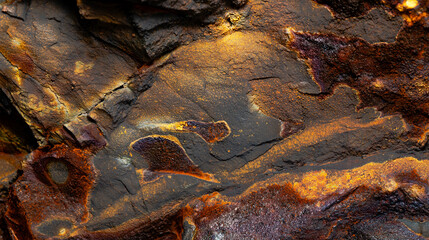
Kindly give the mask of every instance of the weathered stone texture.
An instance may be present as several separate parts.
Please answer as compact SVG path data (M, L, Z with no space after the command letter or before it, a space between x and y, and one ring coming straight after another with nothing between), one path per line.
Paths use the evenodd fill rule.
M428 237L429 201L429 151L428 142L429 120L429 0L215 0L146 0L106 1L0 0L0 179L0 239L321 239L424 239Z

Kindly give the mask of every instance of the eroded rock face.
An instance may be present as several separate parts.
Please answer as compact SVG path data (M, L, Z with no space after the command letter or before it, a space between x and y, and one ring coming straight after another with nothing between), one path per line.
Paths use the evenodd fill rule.
M346 84L359 91L360 104L358 108L373 107L385 114L401 114L409 127L409 136L426 142L427 118L429 112L427 98L429 94L425 86L429 70L427 65L428 59L427 51L428 43L427 30L419 23L405 29L399 33L394 44L371 45L359 39L342 39L334 36L314 35L302 33L292 33L291 47L299 52L301 57L308 59L312 75L320 87L321 93L326 94L332 93L332 89L341 84ZM331 59L326 61L323 59Z
M87 205L88 195L94 183L96 173L92 164L89 160L90 153L86 151L77 149L73 149L65 145L57 145L46 151L42 149L34 151L31 155L24 168L24 173L13 185L9 194L9 199L5 216L7 224L11 235L18 239L35 238L45 238L66 235L71 231L82 223L88 221L89 213ZM28 224L21 224L24 222Z
M110 1L83 0L65 1L33 0L29 1L1 1L0 30L0 239L348 239L424 239L428 237L429 199L429 159L427 139L429 123L428 39L429 33L428 0L387 1L311 0L264 1L255 0L179 1L144 0Z
M369 234L368 238L422 239L404 228L398 233L392 234L388 231L389 225L393 223L397 217L417 219L421 221L427 221L427 215L428 197L427 192L428 180L424 179L427 174L428 161L418 161L412 158L394 159L390 163L376 164L368 164L352 170L334 171L328 171L322 170L293 176L293 174L278 175L273 178L280 178L287 184L277 185L270 183L275 179L270 179L258 186L253 186L239 198L227 198L217 195L197 200L185 214L190 214L189 218L193 219L199 231L196 235L196 239L211 239L215 238L234 239L250 238L261 239L280 239L284 238L311 239L354 239L359 235ZM372 237L373 232L363 227L368 224L376 224L380 226L379 231Z

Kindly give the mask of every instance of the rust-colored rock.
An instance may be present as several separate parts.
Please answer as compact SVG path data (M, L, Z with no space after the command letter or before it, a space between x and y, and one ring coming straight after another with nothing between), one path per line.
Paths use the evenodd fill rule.
M399 34L395 43L391 44L382 44L372 45L359 39L346 39L331 35L327 35L292 32L291 47L297 50L301 57L307 59L314 79L319 84L322 94L330 94L337 85L345 84L359 90L359 98L361 102L358 108L373 107L385 114L401 114L409 126L409 136L422 142L426 141L429 121L428 117L429 111L428 102L429 90L427 83L428 68L427 63L429 59L428 50L429 42L427 29L419 22L410 27L404 28Z
M147 170L168 173L185 174L209 180L212 179L210 175L202 172L191 160L181 145L178 139L172 136L160 136L156 135L154 136L148 136L137 140L129 145L133 150L142 155L144 159L148 162L149 168Z
M425 239L429 237L428 159L429 89L429 20L427 0L214 0L148 0L104 1L92 0L64 1L42 0L0 1L0 179L0 239L28 240L59 239L94 240L173 239Z
M24 239L41 238L55 236L67 236L73 232L77 226L84 222L88 221L89 214L87 204L89 193L94 183L96 175L94 167L90 161L90 156L88 151L71 148L65 145L58 145L48 149L41 149L34 151L25 163L24 172L22 176L12 185L6 211L5 217L9 227L10 234L18 239Z

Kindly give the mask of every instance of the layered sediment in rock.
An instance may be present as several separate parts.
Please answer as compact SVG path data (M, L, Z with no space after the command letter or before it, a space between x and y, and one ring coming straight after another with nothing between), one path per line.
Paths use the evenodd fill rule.
M358 239L425 239L428 235L428 171L429 83L428 76L429 2L425 0L381 1L313 0L262 1L258 0L176 1L147 0L107 1L86 0L72 1L23 0L19 1L1 1L0 28L0 239Z

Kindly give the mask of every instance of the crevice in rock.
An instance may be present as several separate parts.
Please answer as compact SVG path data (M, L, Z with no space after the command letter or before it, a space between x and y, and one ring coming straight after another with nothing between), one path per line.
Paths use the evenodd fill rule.
M30 128L27 124L24 119L13 105L7 96L1 88L0 90L0 116L2 120L0 123L0 146L1 152L9 153L30 152L38 147L37 141Z

